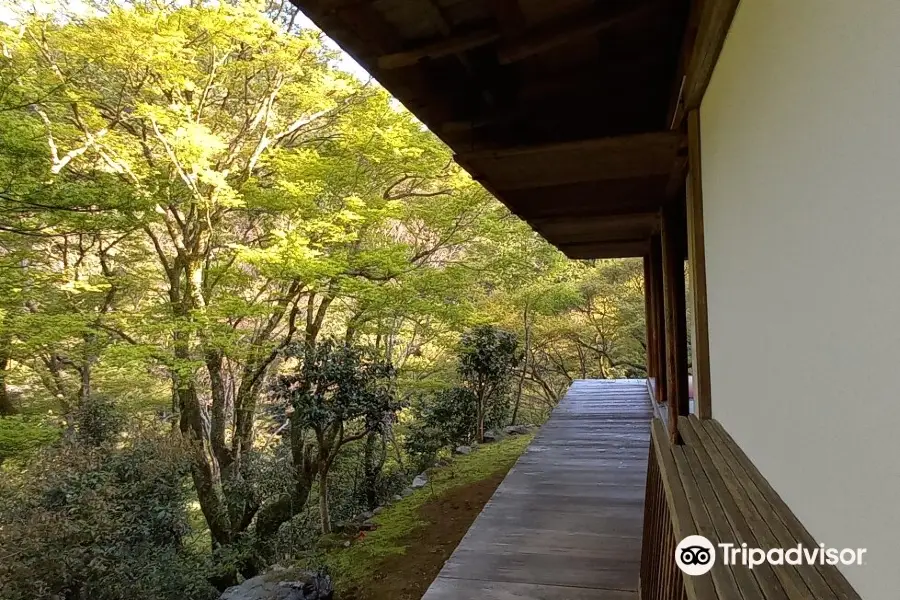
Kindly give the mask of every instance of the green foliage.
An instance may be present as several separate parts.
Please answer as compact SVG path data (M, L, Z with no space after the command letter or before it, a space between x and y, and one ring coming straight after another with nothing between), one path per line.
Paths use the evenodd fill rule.
M110 398L93 396L86 399L75 409L74 417L76 432L82 443L94 446L101 446L115 440L125 423L125 417Z
M0 412L26 415L0 418L0 462L10 458L35 487L4 491L28 499L68 471L94 483L72 488L77 514L65 526L37 528L48 507L23 503L23 569L34 567L42 590L71 589L102 599L132 569L124 589L138 597L165 598L181 584L187 597L203 597L201 576L215 577L221 586L264 567L270 559L305 551L331 518L343 519L391 494L439 450L507 423L513 405L522 419L538 422L574 377L642 376L644 355L640 266L636 261L569 262L455 165L447 148L382 89L332 68L335 56L317 31L297 28L290 3L159 3L142 0L115 0L17 9L15 26L0 26L0 353ZM136 461L139 444L122 424L125 417L157 429L173 427L190 452L147 456L147 480L173 496L140 491L179 519L187 512L198 535L186 540L113 533L123 523L152 525L132 503L136 484L91 461ZM160 478L166 464L184 486L179 497ZM413 408L395 432L394 415L399 405L411 401ZM79 549L71 561L56 547L65 542ZM101 515L116 505L108 525ZM51 445L34 463L25 460Z
M518 342L516 334L485 325L474 328L465 334L462 338L460 346L458 371L476 399L477 419L477 434L480 441L483 437L486 426L503 424L506 420L509 407L507 393L509 384L515 368L519 363L520 355L517 349Z
M9 551L0 565L0 586L9 600L54 597L112 599L134 597L157 599L210 598L212 591L203 578L203 559L185 550L184 541L187 534L185 482L189 463L179 447L168 438L137 433L123 449L102 449L68 442L43 454L22 477L11 478L0 484L0 546Z
M413 421L406 437L406 448L408 453L417 459L418 466L433 464L434 459L442 448L470 443L474 438L477 428L477 398L470 389L459 387L455 387L420 396L411 406Z
M7 459L25 457L37 450L52 443L60 437L61 431L59 427L42 419L24 415L15 415L11 416L0 417L0 464Z
M284 356L297 360L298 366L294 372L279 375L272 386L271 395L276 402L283 402L296 421L328 436L351 435L362 437L361 432L377 431L389 423L399 406L394 397L393 383L395 371L387 362L369 357L365 349L330 339L311 347L294 344ZM358 424L360 428L352 433L352 428Z

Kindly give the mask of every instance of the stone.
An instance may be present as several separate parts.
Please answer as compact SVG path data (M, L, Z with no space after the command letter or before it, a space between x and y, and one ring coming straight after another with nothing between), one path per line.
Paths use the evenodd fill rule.
M462 445L455 448L455 452L458 454L463 455L467 455L471 453L472 451L472 446Z
M414 489L410 487L406 487L401 493L401 499L409 496L413 494L415 490Z
M405 497L400 494L396 494L392 497L395 501L399 501L403 499Z
M373 516L375 516L379 515L384 511L385 507L383 506L379 506L372 511Z
M357 520L362 521L366 521L370 519L374 516L375 513L371 511L366 511L357 516Z
M484 431L483 438L483 443L490 443L496 441L498 435L493 431Z
M420 489L424 487L428 484L428 478L425 473L421 473L415 477L411 485L411 489Z
M523 435L528 433L529 429L526 425L511 425L504 429L505 433L509 435Z
M282 568L248 579L239 585L228 588L220 597L220 600L332 600L334 595L331 579L327 574L304 571L294 571ZM284 577L291 577L296 579L287 581Z

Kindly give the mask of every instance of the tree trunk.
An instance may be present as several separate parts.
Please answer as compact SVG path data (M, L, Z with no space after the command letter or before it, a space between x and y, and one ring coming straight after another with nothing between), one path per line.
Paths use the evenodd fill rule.
M0 416L6 416L15 414L17 409L10 396L6 379L10 359L9 358L8 348L0 348Z
M516 399L510 424L515 425L520 407L527 370L530 347L530 329L528 305L526 304L523 315L524 319L524 332L525 344L522 369L518 384Z
M332 533L328 497L328 474L327 470L324 466L320 471L319 476L319 506L321 529L322 534L325 535Z
M480 444L484 442L484 422L485 418L484 395L484 391L480 391L477 395L477 440Z
M379 475L384 465L387 453L387 443L383 434L376 431L371 431L366 437L364 452L363 472L364 486L364 491L366 499L367 509L374 510L378 505L378 491ZM377 447L380 440L380 447Z

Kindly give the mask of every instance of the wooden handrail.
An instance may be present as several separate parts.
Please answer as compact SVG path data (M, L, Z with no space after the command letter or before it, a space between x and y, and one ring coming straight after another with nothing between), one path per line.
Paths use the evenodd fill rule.
M800 544L812 548L818 546L814 539L718 422L681 416L677 425L685 443L673 446L664 423L658 417L653 420L647 479L640 584L640 600L728 600L751 597L760 599L813 598L820 600L860 600L858 595L836 567L829 565L759 565L753 568L725 566L718 560L709 572L700 576L683 576L675 561L675 549L680 541L689 535L702 535L714 543L745 543L752 548L787 548Z

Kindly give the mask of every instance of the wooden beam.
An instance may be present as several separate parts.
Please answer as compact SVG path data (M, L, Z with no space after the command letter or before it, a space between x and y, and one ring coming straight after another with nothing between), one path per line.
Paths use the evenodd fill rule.
M486 127L506 124L522 118L528 114L520 108L498 111L470 119L450 120L441 124L441 131L445 133L465 133Z
M599 242L564 244L556 244L559 249L570 258L575 259L631 258L644 256L649 250L649 240L623 240L621 241Z
M667 131L564 143L477 151L458 154L455 159L478 180L490 180L493 187L503 190L510 190L581 183L609 179L628 179L670 174L674 158L683 135L676 132Z
M501 29L505 35L516 35L524 29L526 25L526 20L519 4L518 0L491 0L493 12Z
M569 235L576 236L589 236L594 241L611 241L615 239L635 239L639 237L648 237L659 231L659 216L658 212L614 214L602 216L584 216L580 217L564 216L529 218L528 222L541 233L549 236L558 237ZM572 239L573 243L581 240Z
M623 13L617 5L614 13L605 12L571 16L525 34L517 39L504 43L498 51L499 64L508 65L582 38L587 37L638 19L648 15L653 7L651 3Z
M684 248L684 224L682 206L676 203L670 203L663 208L662 230L663 277L667 350L666 354L668 418L670 434L673 443L681 443L677 428L678 415L689 415L687 338L685 291Z
M671 129L679 129L683 118L683 96L687 69L692 56L698 29L703 0L692 0L690 4L689 12L685 24L680 51L679 52L675 78L672 83L673 88L670 97L670 102L667 119Z
M621 214L645 212L657 212L666 199L664 194L667 176L651 177L579 183L559 186L505 191L501 199L508 203L516 214L526 219L562 217L577 218L590 218Z
M656 358L657 358L653 308L652 289L652 272L649 254L643 257L643 280L645 311L645 328L646 358L648 379L656 380L657 371Z
M710 366L707 293L702 187L700 119L698 110L693 110L687 115L689 151L689 168L686 199L687 203L688 260L690 279L694 339L693 350L693 372L696 408L698 417L702 419L708 419L712 417L711 406Z
M661 239L661 235L656 235L651 238L649 256L650 260L654 322L654 327L656 334L656 348L657 380L655 401L660 404L666 401L668 390L667 382L666 355L667 343L665 321L663 274L663 263Z
M699 108L703 97L708 86L715 66L725 42L726 38L740 0L705 0L702 5L696 39L693 46L693 53L686 74L683 96L685 112Z
M448 37L410 50L396 52L380 56L378 60L378 68L388 70L411 66L425 59L436 59L457 54L495 42L500 38L500 34L493 30L481 30L466 34Z

